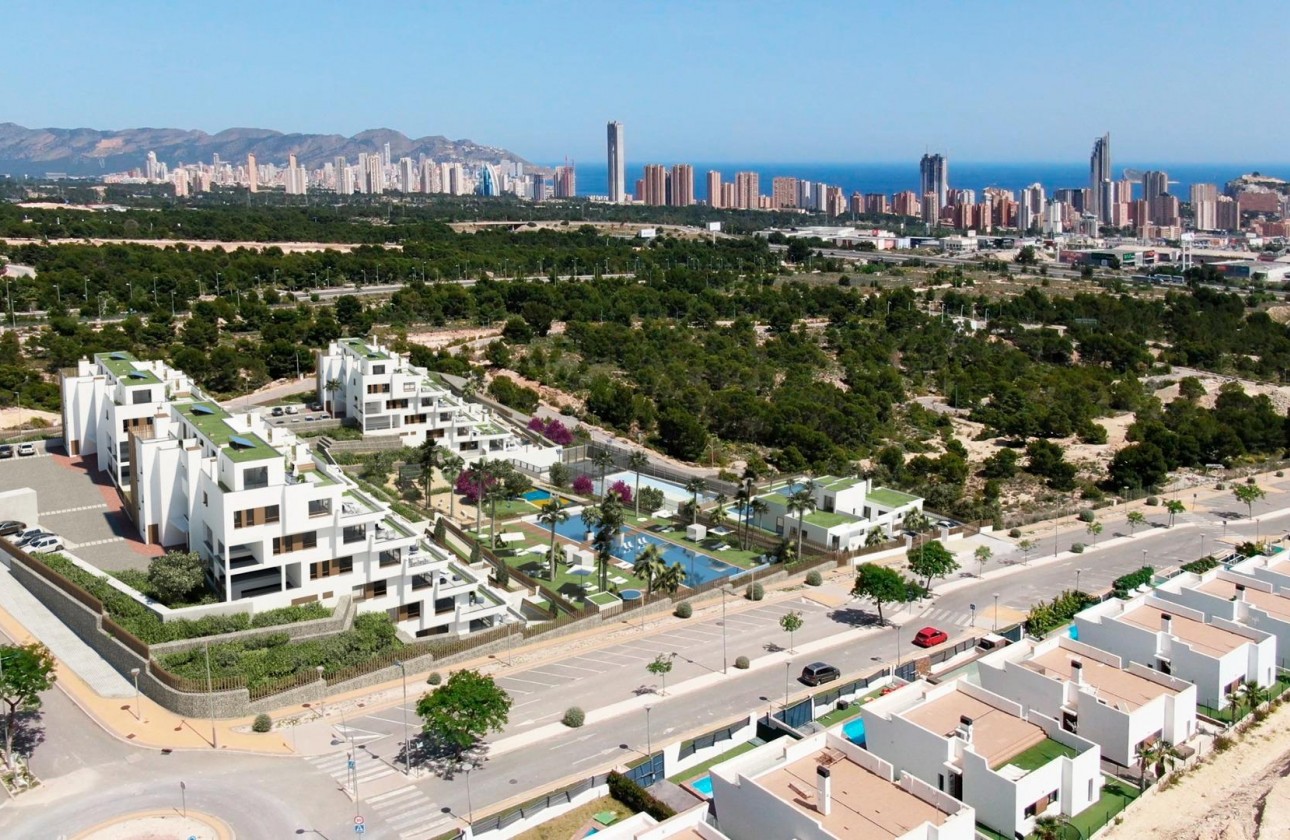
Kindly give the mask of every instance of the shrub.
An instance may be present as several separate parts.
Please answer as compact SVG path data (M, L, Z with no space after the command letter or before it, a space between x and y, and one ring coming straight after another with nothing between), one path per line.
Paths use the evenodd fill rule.
M594 481L589 475L579 475L572 481L572 488L574 493L582 496L590 496L594 491Z
M446 534L446 526L444 518L441 516L436 519L432 535L435 542L441 545L445 544Z
M1160 502L1157 496L1152 495L1147 497L1145 501L1145 505L1150 506L1158 506Z
M741 656L735 657L734 666L738 669L748 669L750 666L750 662L747 656Z
M1079 521L1087 523L1092 523L1095 519L1095 514L1093 510L1089 509L1083 509L1079 511L1078 516Z
M692 616L692 605L688 602L681 602L675 607L674 614L677 618L687 619Z
M1215 485L1215 489L1220 491L1226 489L1226 483L1220 482Z
M812 570L807 573L805 580L805 583L810 586L816 587L822 585L822 574L817 570Z
M1194 561L1184 564L1180 567L1182 571L1198 574L1202 574L1218 566L1220 562L1212 556L1207 556Z
M1008 531L1008 536L1015 539L1022 537L1022 531L1018 528L1013 528Z
M273 724L272 719L269 714L262 713L255 716L252 726L252 731L259 733L266 733L271 731Z
M609 794L633 811L647 813L656 820L663 821L673 816L677 813L669 806L657 799L647 791L629 778L617 772L611 772L608 777Z
M1076 542L1071 545L1070 550L1074 553L1078 554L1083 553L1085 549L1085 545L1081 542Z
M1246 478L1246 484L1251 485L1256 484L1256 479L1252 476Z
M1026 618L1026 627L1028 632L1037 636L1043 636L1055 629L1069 623L1075 614L1094 602L1090 596L1081 591L1066 591L1055 597L1049 602L1043 602L1033 605Z
M659 510L664 507L665 497L662 491L655 488L646 487L642 487L639 496L639 504L642 512L651 512Z
M746 588L745 597L750 600L755 601L759 601L763 599L764 595L764 590L762 584L758 583L753 583Z
M502 565L494 569L494 579L498 588L506 591L510 578L509 569L506 565Z
M632 486L623 480L619 480L609 485L608 493L616 494L623 505L632 505L633 499Z
M569 728L578 728L583 726L585 722L585 712L579 707L574 706L567 709L562 719L562 723Z
M426 683L432 686L437 686L441 684L442 678L438 672L431 672L427 678Z
M1213 746L1215 752L1221 753L1226 751L1234 745L1234 740L1232 737L1225 735L1219 735L1215 738Z
M1114 596L1121 598L1126 598L1129 592L1142 585L1150 583L1154 575L1154 570L1152 566L1148 565L1116 579L1112 585Z

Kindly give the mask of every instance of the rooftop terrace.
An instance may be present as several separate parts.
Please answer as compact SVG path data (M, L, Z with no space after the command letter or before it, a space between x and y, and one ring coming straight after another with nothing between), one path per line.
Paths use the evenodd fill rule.
M1072 660L1082 664L1083 681L1096 690L1097 696L1119 711L1132 711L1163 695L1176 693L1173 689L1149 679L1120 669L1088 657L1081 657L1063 648L1059 647L1021 663L1025 667L1042 675L1073 681Z
M96 360L117 379L122 381L127 385L141 385L156 384L161 381L152 371L136 367L138 360L130 353L122 351L95 355Z
M992 768L1007 765L1030 748L1048 739L1046 732L1039 726L984 702L957 689L934 699L922 703L902 713L903 718L930 731L949 738L960 728L960 719L965 717L973 720L972 743L974 751L985 759Z
M887 488L880 487L872 489L865 497L875 504L885 507L898 508L918 501L918 497Z
M234 462L244 462L260 460L282 456L279 452L254 433L236 430L229 422L230 416L228 412L216 403L209 401L187 403L173 403L175 410L187 419L199 433L220 449Z
M1247 586L1244 590L1244 597L1247 602L1272 616L1290 622L1290 598L1274 592L1268 592ZM1196 587L1201 592L1230 600L1237 597L1236 582L1216 577Z
M1162 615L1171 615L1171 634L1197 651L1215 658L1233 652L1249 641L1244 637L1210 624L1186 617L1154 605L1143 604L1119 617L1123 622L1151 631L1160 631L1162 627Z
M389 354L383 351L359 338L349 338L341 340L341 344L355 354L361 357L373 360L385 360L390 358Z

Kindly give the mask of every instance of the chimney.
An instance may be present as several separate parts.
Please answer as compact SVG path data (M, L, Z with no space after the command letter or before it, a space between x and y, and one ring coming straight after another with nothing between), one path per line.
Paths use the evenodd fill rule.
M1245 592L1247 588L1242 584L1235 584L1235 601L1242 602L1246 600Z
M831 774L829 768L819 764L817 768L817 811L824 816L829 816L831 809Z
M1071 673L1071 680L1077 685L1084 685L1084 679L1082 669L1082 662L1077 659L1073 659L1070 661Z
M966 716L960 716L960 724L958 733L967 744L972 744L973 718Z
M1172 616L1167 613L1161 613L1161 630L1166 633L1172 635Z

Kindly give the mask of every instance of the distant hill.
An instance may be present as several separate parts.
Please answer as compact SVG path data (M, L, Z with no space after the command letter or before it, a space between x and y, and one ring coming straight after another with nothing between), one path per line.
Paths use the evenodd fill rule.
M388 141L393 159L425 155L437 161L479 161L496 162L503 158L525 162L521 157L504 149L478 144L470 140L450 140L440 135L412 139L391 129L371 129L350 137L316 134L286 134L266 129L231 128L214 135L194 130L139 128L111 131L88 129L30 129L11 123L0 123L0 174L41 176L53 172L85 176L143 168L148 151L155 151L159 159L172 167L179 163L210 162L215 154L232 163L242 162L250 152L262 163L285 163L289 154L296 154L303 165L313 168L342 154L354 163L360 153L380 152Z

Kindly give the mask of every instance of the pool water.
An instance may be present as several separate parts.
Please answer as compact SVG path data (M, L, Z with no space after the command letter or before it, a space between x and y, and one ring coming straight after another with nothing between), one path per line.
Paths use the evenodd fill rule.
M713 788L710 774L705 774L689 783L696 790L707 796L712 796Z
M522 498L527 501L537 503L551 500L551 495L547 490L535 489L522 494Z
M844 724L843 730L845 737L851 742L859 746L865 746L865 730L863 718L858 717Z
M684 573L684 583L688 586L694 586L724 577L736 575L744 570L708 555L624 526L621 530L622 536L615 546L613 555L632 564L639 555L650 543L659 547L664 562L669 565L680 564ZM587 540L587 527L579 513L556 525L556 532L562 536L580 542Z

